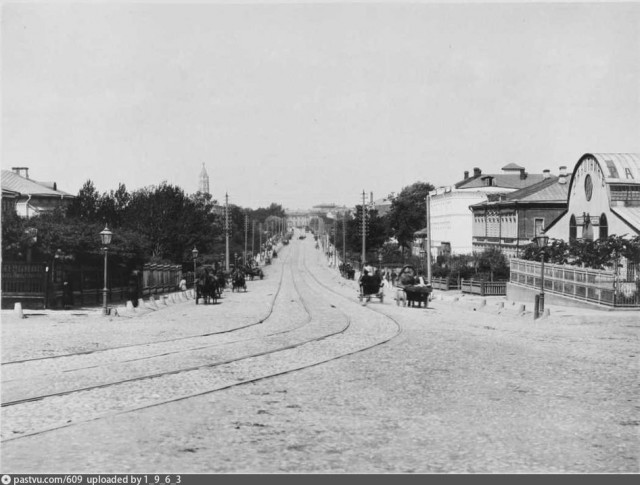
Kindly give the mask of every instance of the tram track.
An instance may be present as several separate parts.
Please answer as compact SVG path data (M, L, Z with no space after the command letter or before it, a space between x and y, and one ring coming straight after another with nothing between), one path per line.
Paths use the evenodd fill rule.
M255 326L260 324L267 320L273 312L273 308L278 297L284 275L284 262L283 265L278 286L270 303L268 311L265 316L254 322L237 327L206 333L161 340L150 342L130 344L105 348L62 354L1 362L0 366L4 367L8 366L33 362L47 361L55 359L60 359L86 355L96 354L123 349L129 349L137 347L144 347L181 341L225 334L234 332Z
M327 312L331 314L330 318L334 320L336 311L342 314L347 323L331 332L324 332L311 338L268 350L244 354L239 357L191 367L171 370L151 375L93 386L89 388L75 389L43 396L36 396L26 399L10 401L2 404L6 415L10 413L11 408L16 409L36 406L44 400L50 403L70 398L70 394L85 395L91 393L102 402L98 394L108 394L106 390L119 387L122 395L126 395L128 388L135 384L139 385L162 379L174 379L188 374L192 378L197 374L210 380L218 380L217 385L203 389L200 385L178 392L170 399L151 399L152 402L130 406L115 406L115 409L95 409L92 415L72 415L57 420L57 424L50 422L38 429L12 431L19 436L3 437L2 441L9 441L89 421L169 403L202 395L291 372L334 360L368 349L384 342L377 342L364 346L358 344L356 349L349 352L343 352L325 359L309 358L312 352L302 358L298 355L301 365L282 368L271 361L272 371L255 376L256 369L262 369L258 362L268 360L271 355L278 353L282 355L298 351L301 347L317 345L321 342L331 337L343 336L351 326L351 320L344 311L325 301L313 305L314 295L308 298L304 296L291 265L289 265L292 285L299 296L300 303L310 317L307 323L315 321L311 316L314 312L320 315L317 321L328 318ZM302 274L310 274L317 284L348 300L345 296L338 293L322 283L310 272L304 258L300 258L303 269ZM316 293L311 285L302 278L302 282L310 293ZM239 370L241 374L255 374L251 377L236 377ZM218 375L206 374L214 368L218 368ZM395 332L383 341L387 341L399 333ZM220 379L230 373L229 380ZM278 294L282 286L283 269ZM12 416L3 416L4 422ZM285 330L276 334L289 332ZM394 321L398 330L399 325ZM64 409L59 410L64 414Z

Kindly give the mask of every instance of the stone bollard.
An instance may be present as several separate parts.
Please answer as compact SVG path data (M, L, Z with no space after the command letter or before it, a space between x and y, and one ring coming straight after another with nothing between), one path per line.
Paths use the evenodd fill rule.
M23 313L21 302L16 302L14 305L14 313L21 319L25 318L24 314Z
M164 294L161 298L161 301L164 306L167 306L167 298Z
M129 311L135 311L135 307L133 306L133 302L130 300L129 299L126 303L126 309Z
M144 300L141 298L139 298L138 301L138 308L144 308L145 304L144 305Z

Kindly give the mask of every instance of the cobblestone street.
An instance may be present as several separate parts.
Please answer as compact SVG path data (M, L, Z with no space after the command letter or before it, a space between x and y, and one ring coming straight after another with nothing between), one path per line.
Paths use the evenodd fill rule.
M20 320L10 312L2 312L2 472L121 473L129 472L220 473L634 473L640 472L640 397L638 387L638 312L603 312L551 307L551 317L534 321L529 313L519 314L510 301L499 311L499 299L484 301L438 293L427 309L398 307L390 294L363 307L357 300L356 282L343 280L308 239L283 248L272 266L265 267L266 279L249 282L247 293L226 291L220 305L197 305L189 298L107 317L88 311L36 315Z

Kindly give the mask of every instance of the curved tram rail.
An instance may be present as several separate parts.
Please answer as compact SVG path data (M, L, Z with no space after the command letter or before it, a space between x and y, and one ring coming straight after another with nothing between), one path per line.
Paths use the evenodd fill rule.
M364 336L372 329L369 325L353 331L352 321L344 311L318 297L309 281L298 281L290 266L292 289L297 294L298 308L306 315L287 328L251 338L174 351L188 362L193 359L193 352L229 344L246 344L239 354L225 359L215 355L206 356L216 360L175 368L175 362L170 368L133 377L122 378L111 382L100 382L87 386L67 388L56 392L40 393L3 402L3 442L40 434L58 429L195 397L297 371L367 350L390 340L401 332L398 321L371 308L356 306L361 311L383 314L386 322L379 327L389 327L387 321L391 320L395 326L392 332L385 328L378 338L367 340ZM298 263L312 279L313 283L353 304L352 300L321 282L308 268L303 258L298 254ZM276 294L270 306L269 315L257 323L268 323L273 318L276 302L282 301L284 266ZM104 372L105 368L115 363L111 362L103 365L81 367L73 371L96 369ZM154 356L117 362L115 364L150 359ZM85 402L87 397L92 405L77 405L81 401ZM279 360L269 357L278 352ZM331 346L322 342L330 338ZM301 354L300 347L309 351ZM310 321L320 325L309 326Z

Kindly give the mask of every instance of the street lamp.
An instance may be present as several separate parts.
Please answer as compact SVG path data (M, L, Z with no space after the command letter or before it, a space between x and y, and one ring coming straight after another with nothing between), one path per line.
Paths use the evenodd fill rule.
M194 287L195 289L196 270L197 261L198 253L199 253L197 249L194 244L194 247L192 251L192 254L194 266Z
M100 232L101 242L103 246L104 256L104 277L103 300L103 314L106 315L108 314L107 301L107 295L108 291L107 286L107 262L108 246L110 245L113 233L108 229L106 224L104 230Z
M541 233L533 238L535 244L538 249L540 249L541 261L541 272L540 293L538 297L538 301L535 306L534 313L534 319L538 318L543 315L544 309L544 273L545 253L545 249L549 241L549 237L543 233Z
M382 272L382 267L383 253L381 247L378 251L378 265L380 272L381 274Z

